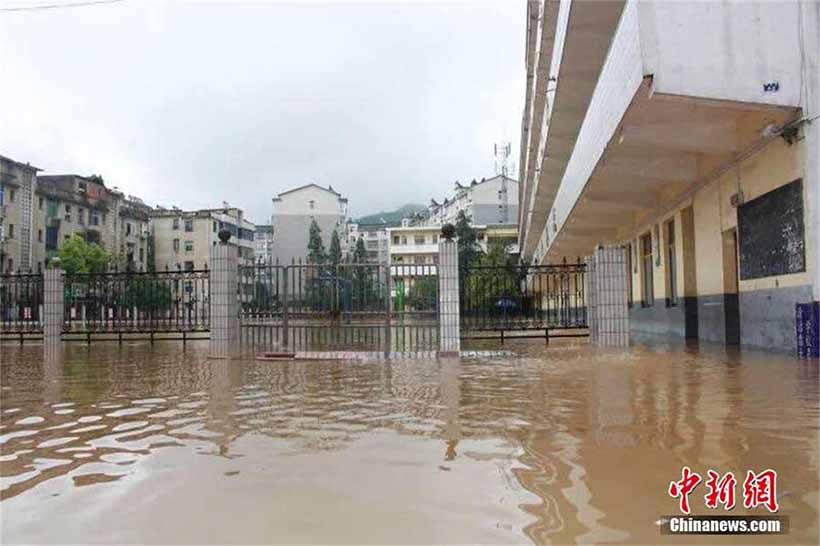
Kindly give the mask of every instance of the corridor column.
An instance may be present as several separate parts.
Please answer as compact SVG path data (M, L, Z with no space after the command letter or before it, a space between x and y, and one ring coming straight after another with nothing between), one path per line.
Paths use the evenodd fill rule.
M587 284L588 310L588 319L591 340L600 346L623 347L629 345L629 331L627 265L625 249L617 244L616 245L598 246L591 257L587 258Z
M237 296L238 278L238 247L227 244L231 235L228 230L222 230L218 233L221 242L211 247L210 258L210 329L209 352L211 358L229 358L234 355L238 347L239 335L239 304Z
M452 224L445 224L442 228L442 237L439 243L439 260L438 267L439 289L438 301L439 317L439 356L458 356L460 351L460 314L459 274L458 251L457 244L453 239L456 230Z

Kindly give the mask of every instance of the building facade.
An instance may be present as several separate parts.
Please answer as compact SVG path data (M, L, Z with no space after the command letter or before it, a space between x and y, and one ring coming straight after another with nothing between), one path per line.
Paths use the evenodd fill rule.
M274 263L273 258L273 229L271 224L257 224L254 237L254 245L255 259L257 263L266 264L270 264Z
M474 180L466 186L456 181L453 195L446 198L440 203L433 199L428 207L428 211L412 222L416 225L441 225L455 222L462 211L471 223L477 225L508 224L517 222L519 214L519 185L517 181L502 175L497 176L479 181Z
M781 4L638 2L574 3L529 1L528 6L525 107L522 126L520 244L524 263L548 263L590 254L597 244L622 244L627 250L630 273L630 319L632 331L676 335L745 346L795 350L795 304L819 301L820 281L818 265L820 148L816 118L820 104L818 67L820 4L813 2Z
M244 218L243 211L234 207L226 208L185 211L175 208L154 210L151 215L151 227L153 242L154 265L157 270L199 270L207 268L210 260L210 249L219 242L218 232L225 228L232 234L228 244L239 247L240 265L253 265L255 261L255 226Z
M324 188L314 184L309 184L281 193L273 199L272 227L274 235L273 260L283 265L306 258L310 224L315 220L320 229L325 249L329 248L333 231L336 230L342 243L346 243L345 234L345 227L348 211L348 201L330 186Z
M113 265L119 268L147 269L150 243L149 224L151 208L139 199L108 188L101 178L73 175L48 175L38 177L33 205L32 252L34 262L37 268L43 268L48 260L56 256L64 243L75 234L89 242L98 244L111 254Z
M36 174L39 169L0 155L0 273L19 270L24 271L36 268L33 256L32 243L33 210L32 206L36 184Z
M364 224L349 222L346 225L346 231L345 244L343 250L345 256L354 252L359 238L363 240L369 263L387 263L389 258L389 242L388 227L384 224Z

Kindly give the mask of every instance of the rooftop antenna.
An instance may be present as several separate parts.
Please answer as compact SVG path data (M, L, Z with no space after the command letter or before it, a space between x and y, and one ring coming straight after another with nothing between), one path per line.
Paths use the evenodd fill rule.
M508 187L507 178L511 177L511 170L510 159L511 153L511 143L506 141L494 144L495 175L502 177L500 189L498 193L499 203L499 223L505 224L509 222L509 210Z

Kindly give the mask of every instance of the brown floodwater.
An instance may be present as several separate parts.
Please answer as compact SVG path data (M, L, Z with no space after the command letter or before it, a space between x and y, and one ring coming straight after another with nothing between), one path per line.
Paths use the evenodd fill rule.
M765 353L663 344L636 346L625 352L596 350L583 343L545 346L541 341L506 345L521 356L428 360L356 361L208 361L205 344L156 343L65 345L62 353L45 360L40 346L0 346L0 540L4 543L556 543L818 543L818 363ZM670 481L679 479L684 464L705 475L708 468L745 477L746 470L777 469L780 514L790 516L790 534L764 537L666 537L659 534L658 517L677 513L677 501L666 494ZM703 484L690 497L694 513L705 513Z

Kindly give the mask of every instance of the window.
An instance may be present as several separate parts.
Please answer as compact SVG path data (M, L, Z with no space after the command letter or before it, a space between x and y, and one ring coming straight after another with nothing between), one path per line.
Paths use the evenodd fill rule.
M652 250L652 237L649 232L641 237L642 269L642 295L644 307L650 307L654 305L653 261Z
M144 261L144 250L145 249L141 248L139 250L139 261L142 262Z
M678 304L677 283L677 270L675 244L675 224L673 219L666 224L666 245L667 257L666 261L667 269L667 294L668 298L667 303L668 306L675 306Z
M400 244L400 237L398 236L393 236L393 244L398 245Z
M14 265L13 259L11 258L9 258L7 262L7 266L9 271L12 271L14 268L13 263Z
M415 263L413 264L424 264L425 262L425 258L426 257L418 255L420 256L414 256L413 262Z
M189 220L185 220L185 231L188 232L193 232L194 230L194 223L192 219L187 219Z
M625 247L627 271L627 294L628 306L631 308L633 305L633 253L632 242L630 241Z
M172 224L172 229L177 230L179 229L179 218L174 218Z
M217 232L217 222L215 221L213 221L212 231L215 233Z
M414 243L417 245L423 245L425 242L425 237L423 236L415 236L414 239Z
M104 225L106 224L107 216L104 212L102 215L102 224Z
M94 210L90 210L89 213L89 225L94 226L98 226L100 223L100 216L99 211Z
M9 192L9 202L14 203L16 198L16 190L14 189L10 189Z
M64 220L67 222L71 222L71 206L69 205L65 205L65 211Z
M185 251L188 252L192 252L194 249L194 242L189 240L185 241Z
M38 237L37 235L38 242L42 243L43 241L43 233L42 229L38 229Z
M85 210L79 207L78 212L78 223L81 225L85 225Z
M432 237L432 242L433 244L437 244L438 242L438 235L436 234L435 233Z
M39 197L38 200L38 210L42 210L43 209L44 199L41 197Z
M315 201L311 200L307 203L309 204L309 209L311 209L311 210L315 208Z
M174 252L178 252L180 248L180 240L178 239L174 239L173 242L173 248Z
M126 235L131 235L132 230L132 226L130 223L126 223L125 225Z
M14 239L14 224L8 224L8 238L10 239Z
M402 238L401 236L401 244L406 245L407 243L407 237L403 236Z
M185 261L184 264L184 270L187 271L193 271L194 269L194 262L192 261Z

